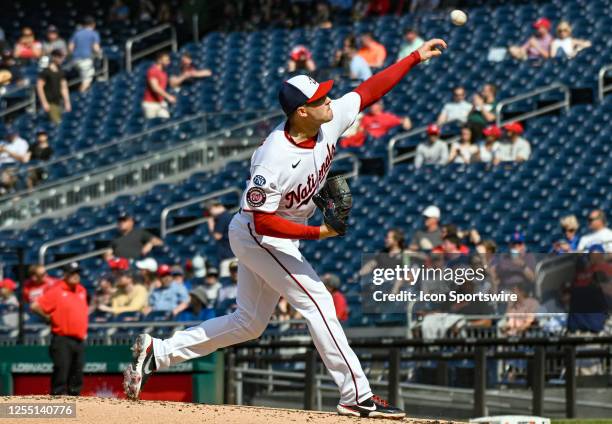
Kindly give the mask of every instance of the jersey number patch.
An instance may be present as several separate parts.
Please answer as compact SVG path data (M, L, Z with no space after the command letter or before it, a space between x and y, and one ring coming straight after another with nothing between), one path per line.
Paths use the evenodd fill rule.
M247 191L246 198L248 204L253 207L260 207L265 203L266 199L266 195L263 189L256 187L252 187Z

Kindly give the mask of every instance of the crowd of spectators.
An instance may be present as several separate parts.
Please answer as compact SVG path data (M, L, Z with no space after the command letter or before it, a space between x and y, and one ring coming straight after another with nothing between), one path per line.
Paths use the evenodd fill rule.
M366 285L374 268L395 269L397 265L430 268L454 268L475 269L479 267L485 270L485 280L473 278L464 283L455 285L424 278L417 282L401 280L390 282L387 289L394 293L404 290L421 290L428 293L448 293L451 289L463 293L510 293L516 295L516 300L505 302L467 302L456 304L440 302L417 302L415 313L423 320L415 329L423 337L445 337L456 333L458 324L472 328L489 328L492 336L519 336L541 331L557 334L568 332L574 334L599 334L605 330L612 309L612 264L608 256L612 251L612 230L608 227L604 211L595 208L589 215L589 232L578 237L579 220L573 215L564 216L560 220L563 237L553 244L549 255L529 251L525 234L519 231L511 233L506 250L498 247L494 241L483 238L476 228L461 230L451 223L441 225L443 217L438 206L429 205L422 212L423 226L412 235L410 243L404 248L404 232L400 229L389 230L385 239L384 249L365 264L355 277L358 282L365 277ZM538 262L552 255L574 253L576 270L565 279L561 276L555 280L555 285L539 292L536 288Z
M39 72L38 82L42 79L48 84L47 76L43 72L50 67L54 72L74 70L81 80L80 91L85 92L91 84L95 72L94 65L94 59L102 55L101 41L99 33L95 28L96 23L93 17L85 15L73 33L68 42L61 37L59 28L52 24L47 27L44 41L38 41L32 28L26 26L22 28L20 37L16 41L14 47L10 49L10 44L4 38L0 39L0 45L2 52L2 61L0 61L0 71L2 75L0 83L4 91L9 90L14 87L22 87L31 83L23 75L23 69L32 65L38 68ZM50 112L46 106L47 102L44 98L39 98L41 105L45 111ZM37 93L40 97L40 87ZM57 119L52 120L57 123Z
M29 85L20 70L20 65L36 63L40 70L34 86L41 108L55 125L60 123L63 115L72 111L67 75L77 73L81 81L79 92L87 91L93 80L96 60L102 53L101 38L96 28L96 22L90 15L84 17L69 39L63 39L56 25L48 25L44 40L39 41L31 28L25 26L13 47L1 36L0 84L4 87ZM436 120L437 131L433 125L427 132L428 142L418 145L415 163L416 167L433 164L485 162L495 164L528 160L531 153L530 143L522 136L523 128L520 123L512 123L501 129L493 125L496 119L497 88L488 82L477 92L469 96L461 85L453 88L452 99L443 106ZM258 2L231 2L224 5L225 23L233 29L232 25L258 26L315 26L326 28L333 26L334 18L350 9L353 19L415 9L430 10L438 6L435 2L409 2L406 6L387 1L317 1L295 2L289 8L277 7L278 0L262 0ZM317 64L307 45L295 45L288 54L286 73L291 74L303 72L316 75L326 70L328 65L345 70L343 75L357 82L365 80L388 62L386 48L368 32L355 35L349 33L329 64ZM168 69L172 63L169 53L161 52L146 73L142 103L143 116L147 119L169 119L182 87L199 79L211 77L214 73L210 69L199 67L188 53L182 54L177 73L170 76ZM573 37L570 22L560 21L557 27L557 39L551 35L552 22L542 16L533 25L535 33L522 45L509 47L510 54L517 59L563 57L571 58L591 45L589 41ZM7 134L7 139L0 143L9 152L14 149L19 152L17 156L6 158L7 153L0 150L0 195L33 187L46 179L44 167L33 168L21 177L17 176L19 166L33 160L42 164L52 158L53 148L47 144L42 151L32 144L27 155L23 154L23 143L10 141L11 134ZM405 131L413 126L411 120L382 110L382 105L374 105L355 124L341 143L343 147L360 147L368 136L378 138L388 133L391 128L401 126ZM110 7L105 25L124 25L128 22L177 19L170 10L168 2L141 1L136 8L126 2L118 0ZM397 61L422 46L423 39L415 27L405 29ZM444 142L446 125L461 125L460 140L447 146Z
M61 121L63 114L71 112L72 106L69 91L67 74L74 72L82 82L79 89L82 93L90 87L94 74L94 59L102 54L99 35L95 28L95 21L91 16L85 16L79 26L74 32L68 42L61 37L59 29L54 25L48 25L44 41L38 41L31 27L23 27L13 49L4 37L4 33L0 28L0 51L2 56L0 60L0 95L13 90L29 86L33 87L42 110L48 117L51 124L58 125ZM21 180L17 175L20 166L30 162L43 163L50 160L53 154L53 148L49 143L47 129L41 128L36 132L36 140L26 140L19 136L18 131L7 122L4 139L0 141L0 195L10 193L19 189L33 188L48 176L42 167L31 167ZM30 81L25 76L24 69L32 66L39 70L35 81Z
M444 142L440 140L440 126L431 123L426 129L428 140L417 145L414 165L417 169L425 165L444 165L450 163L466 164L475 163L484 163L496 165L501 163L514 162L522 162L528 160L531 155L531 143L522 137L524 130L522 124L518 122L511 122L500 128L495 125L488 125L482 132L484 139L476 144L472 128L467 125L463 125L460 130L460 135L457 141L451 143L450 147Z
M90 88L103 54L101 37L96 27L96 21L91 15L80 16L78 26L73 29L50 24L46 27L44 35L35 33L31 27L24 25L17 39L9 40L0 27L0 96L8 94L2 104L10 105L19 99L21 89L31 87L34 91L41 109L48 117L51 124L57 125L61 122L63 114L72 112L68 81L75 77L79 82L78 91L84 93ZM18 165L25 164L32 160L42 164L51 158L53 147L49 145L48 137L39 147L39 142L32 143L28 153L24 154L22 139L9 128L0 144L2 149L0 163L0 195L23 189L32 188L47 177L42 167L29 169L22 178L18 177ZM140 22L176 22L181 12L173 9L168 1L140 1L136 3L117 0L110 7L106 17L100 20L108 29ZM149 72L155 76L147 80L148 88L143 107L146 117L169 117L169 112L164 113L164 101L171 103L176 99L172 94L160 98L159 91L165 89L159 76L162 72ZM196 68L188 54L181 56L180 73L170 77L170 85L177 93L181 85L188 84L193 79L211 76L210 70ZM34 68L38 72L35 78L28 77ZM69 31L73 31L70 37L63 38ZM8 115L7 124L12 119L14 115ZM148 103L148 99L155 103L152 108ZM42 128L40 134L48 134ZM152 79L159 78L157 85ZM15 151L17 156L8 156ZM16 135L18 142L12 141Z
M89 322L98 322L122 315L128 320L133 320L136 314L153 317L163 317L168 320L181 321L201 321L219 314L231 313L236 307L238 263L234 260L229 266L229 277L219 278L219 271L212 265L204 266L203 272L195 266L198 260L205 260L199 255L191 260L187 260L184 267L178 264L173 265L159 264L151 257L138 261L129 261L125 259L112 258L107 261L105 272L94 282L81 282L91 290L87 293ZM64 272L60 278L51 277L42 265L31 266L23 290L23 301L27 311L34 313L39 312L35 306L46 293L66 281L66 276L80 273L79 265L73 264L74 270ZM16 294L17 284L9 278L0 279L0 306L2 310L2 320L0 326L17 327L17 313L19 303Z
M158 264L149 254L164 242L145 230L135 228L132 216L122 215L118 219L119 236L105 255L110 272L97 281L89 305L90 313L120 314L125 312L166 313L177 319L194 320L205 319L214 309L228 311L234 307L238 267L227 240L227 227L231 215L220 202L207 205L209 229L218 246L215 262L207 264L202 256L195 256L185 269L177 265ZM427 127L427 141L417 147L415 161L416 168L429 164L522 162L530 159L531 145L522 135L525 130L520 122L512 122L500 128L494 125L497 101L496 87L490 83L469 97L463 87L454 87L451 100L443 106L435 122ZM13 49L3 48L0 66L0 84L23 84L18 64L36 61L41 68L36 84L40 105L54 124L59 124L63 113L72 111L64 66L67 57L81 76L80 92L87 91L93 79L94 59L101 54L100 38L92 18L86 17L67 43L54 25L48 27L45 41L38 41L31 28L24 28ZM253 29L261 27L333 26L335 13L349 9L356 17L375 16L391 12L390 2L378 1L295 2L288 8L279 7L278 0L261 0L258 8L247 2L227 2L224 8L226 29ZM520 298L505 313L521 312L532 318L520 320L506 319L500 329L506 335L518 335L533 325L535 312L552 304L556 310L570 307L565 297L559 297L540 304L532 298L535 267L534 257L526 250L525 235L513 233L507 256L493 267L499 273L492 276L491 289L505 288L515 292ZM482 240L475 229L463 232L450 224L441 227L441 210L432 204L423 211L424 226L410 238L409 249L444 255L452 255L476 252L487 260L498 248L492 240ZM184 85L213 74L211 70L198 68L188 54L181 55L179 74L169 76L170 54L159 54L147 72L142 108L145 118L170 118L170 105L176 103L176 92ZM602 266L599 254L612 251L612 231L608 227L604 211L594 210L589 216L590 233L577 237L579 222L573 215L561 219L563 237L550 248L553 253L587 252L590 257L580 278L598 278L610 270ZM572 57L591 45L587 40L573 38L571 25L565 21L558 23L556 40L550 33L552 25L545 17L534 22L535 34L522 45L508 48L512 57L522 60ZM360 81L368 78L387 61L387 49L368 32L357 36L349 35L334 57L334 66L344 68L351 79ZM36 142L30 144L9 127L5 142L0 143L0 191L7 194L15 188L14 166L30 162L50 160L53 153L45 130L38 131ZM367 137L380 138L396 126L408 131L412 126L411 119L385 111L381 101L370 107L356 122L352 133L341 141L342 147L360 147ZM24 300L29 303L60 281L46 274L44 267L33 267L24 289ZM298 45L289 52L287 72L316 72L318 68L307 46ZM401 263L405 249L403 231L396 229L389 232L385 240L385 255L375 259ZM335 275L325 275L324 281L334 299L339 319L343 321L348 317L347 302L339 290L341 283ZM139 1L138 19L145 21L160 13L158 19L170 19L171 12L166 1L157 9L150 1ZM415 28L407 28L397 57L398 61L420 47L424 41ZM109 21L124 24L133 18L130 8L120 0L116 0L109 13ZM15 283L5 278L0 284L0 303L15 304ZM459 140L449 146L441 139L442 127L454 123L460 126ZM32 187L45 178L44 172L37 168L28 174L28 186ZM277 316L292 319L296 317L287 304L280 301ZM414 7L435 8L435 2L414 2ZM501 276L513 275L517 283ZM359 274L368 273L368 265ZM315 13L305 13L310 7Z
M578 237L579 221L573 214L560 219L562 237L551 248L551 254L580 253L574 280L560 281L556 289L536 296L536 263L543 258L529 251L525 233L517 232L510 234L508 248L500 249L494 241L483 238L475 228L464 230L444 221L440 207L431 204L422 211L423 227L407 238L401 228L392 229L386 234L383 251L373 256L356 275L356 281L367 277L375 267L394 268L399 265L434 267L469 268L484 267L487 276L483 282L470 280L454 288L461 293L498 293L504 291L516 295L516 300L504 303L464 302L449 306L434 302L422 302L416 306L415 313L422 318L415 330L424 338L460 334L468 328L489 329L500 336L521 336L533 331L546 331L556 334L562 333L599 334L604 331L612 302L612 265L605 255L612 252L612 230L608 227L604 211L596 209L589 214L589 232ZM122 234L113 244L112 253L106 253L106 271L92 284L86 284L89 322L98 322L115 318L181 321L199 321L231 312L236 308L239 263L234 258L229 263L227 276L221 276L216 262L197 255L181 264L161 264L150 256L154 248L160 246L147 231L134 228L133 218L121 214L118 225ZM23 300L27 310L34 312L40 311L41 297L81 270L75 265L60 278L50 276L42 265L31 266L23 290ZM16 295L17 284L8 278L0 281L0 306L3 310L1 325L15 327L18 302ZM352 311L341 288L347 283L334 274L322 274L322 280L332 296L338 319L346 323ZM298 329L304 326L298 322L303 318L282 298L272 318L280 324L279 329ZM453 289L448 284L422 279L416 287L421 290L438 293ZM392 293L411 288L412 283L398 280L393 283ZM214 224L214 220L226 212L216 210L212 217L212 231L227 232ZM209 203L207 209L218 207L218 203Z

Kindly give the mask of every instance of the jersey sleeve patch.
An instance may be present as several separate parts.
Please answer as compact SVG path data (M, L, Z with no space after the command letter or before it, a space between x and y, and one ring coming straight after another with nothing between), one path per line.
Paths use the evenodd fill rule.
M266 194L264 190L258 187L251 187L247 192L246 197L247 203L252 207L259 207L263 205L266 201ZM265 178L264 183L265 185Z
M261 175L255 175L253 178L253 183L257 186L261 187L265 185L266 183L266 178Z

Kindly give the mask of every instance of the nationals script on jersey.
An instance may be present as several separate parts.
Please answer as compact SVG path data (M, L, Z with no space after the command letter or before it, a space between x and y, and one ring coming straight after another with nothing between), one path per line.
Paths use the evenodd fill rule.
M250 178L241 200L241 209L246 212L256 211L276 214L291 221L306 224L308 218L313 215L316 207L311 200L324 184L332 163L336 148L337 140L354 121L359 112L361 99L358 93L351 92L338 99L332 101L330 106L333 113L333 119L321 126L314 147L302 147L294 143L286 130L286 120L274 129L264 142L254 153L251 159Z

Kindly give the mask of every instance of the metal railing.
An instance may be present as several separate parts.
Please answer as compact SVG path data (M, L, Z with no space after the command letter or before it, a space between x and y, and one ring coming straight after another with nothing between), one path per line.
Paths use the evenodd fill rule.
M276 119L281 116L281 112L273 112L242 124L202 137L197 138L160 152L151 153L120 163L97 169L93 172L63 180L57 185L42 188L32 195L15 198L11 201L0 205L0 226L15 225L55 212L69 212L84 204L101 203L121 193L139 193L162 181L177 181L186 178L195 172L220 168L229 160L243 160L250 156L253 146L260 144L262 131L267 133L272 126L276 125ZM258 131L252 130L255 125Z
M44 265L48 270L60 267L72 262L79 261L100 255L109 248L100 249L90 252L85 253L59 261L55 262L51 264L45 265L45 256L49 248L57 246L94 235L110 231L116 228L116 224L109 224L104 226L100 227L57 239L43 243L40 247L38 252L39 264Z
M117 337L116 332L118 328L124 329L135 328L144 329L144 332L149 333L153 332L157 329L166 329L170 328L176 331L200 325L203 321L176 321L174 317L169 320L149 320L146 315L141 314L133 321L123 321L119 322L112 320L101 322L89 322L88 327L89 330L106 330L104 334L98 335L89 334L85 342L88 346L104 344L108 345L129 344L133 344L133 336L128 333L123 337ZM48 345L50 342L50 328L48 323L35 323L31 322L26 324L24 323L22 328L0 324L0 347L26 344L33 345ZM273 318L269 323L270 326L279 326L298 322L306 325L306 320L292 320L280 321ZM26 312L19 312L19 307L15 306L14 310L7 310L7 312L16 313L22 315ZM19 335L24 333L24 329L30 333L27 337L23 337L26 341L20 340ZM42 334L34 335L35 331L42 332ZM108 316L113 316L109 312Z
M518 121L541 115L559 109L564 108L566 112L569 111L570 105L570 90L566 85L559 83L555 83L548 86L525 93L499 102L496 107L496 126L502 126L502 114L503 108L511 104L519 102L549 92L557 90L563 91L564 99L558 102L553 103L542 108L513 117L510 121Z
M489 360L525 359L531 363L532 412L536 415L542 415L546 380L546 360L561 360L565 369L565 408L567 418L575 418L578 403L577 396L577 358L597 358L608 361L612 358L612 352L607 347L612 341L612 337L607 336L587 337L567 337L507 338L485 339L440 339L431 341L378 338L372 340L352 339L350 343L357 353L363 355L371 362L387 363L387 380L377 382L386 386L389 403L401 405L402 396L409 384L401 384L402 362L439 361L441 367L449 361L472 360L474 365L474 389L464 392L472 395L473 415L478 416L486 415L487 403L487 370ZM269 378L254 378L256 384L277 385L273 378L275 370L251 372L247 365L256 361L260 364L285 363L304 363L304 376L290 373L281 376L292 379L301 377L303 392L303 408L312 411L317 405L318 391L322 389L320 382L324 380L316 377L318 370L317 355L311 341L265 341L247 342L226 350L226 362L230 370L227 383L232 390L241 389L247 374ZM290 356L279 353L282 348L307 348L306 352ZM230 401L241 398L240 394L234 392ZM592 344L599 344L603 348L593 348ZM607 407L604 403L595 405ZM518 350L503 350L510 348Z
M551 85L522 94L499 102L496 108L496 125L500 126L509 122L523 120L542 115L562 108L569 112L570 104L570 91L568 87L560 83L556 83ZM502 109L510 104L519 102L555 90L562 90L565 99L543 107L530 112L523 113L510 119L502 119ZM396 156L395 149L398 142L425 133L427 127L423 126L392 137L387 146L388 171L391 172L397 163L416 157L416 151L409 152ZM460 138L457 136L442 141L449 144L456 141Z
M391 138L387 146L388 171L391 172L395 164L411 158L415 156L415 152L409 152L395 157L395 146L399 141L425 133L427 129L427 126L422 126L397 135Z
M19 101L12 105L8 107L4 108L0 111L0 118L15 112L25 109L32 108L32 112L35 113L36 109L36 94L35 85L30 84L19 87L15 87L3 93L0 97L3 99L17 93L22 92L24 93L23 100Z
M612 90L612 84L605 85L605 77L608 72L612 71L612 64L601 67L598 73L598 98L600 102L602 102L606 93Z
M0 111L0 118L1 118L11 113L30 108L32 109L32 113L36 113L37 107L37 102L36 83L35 83L22 87L16 87L12 90L3 94L2 97L24 90L27 92L26 99ZM109 62L107 56L102 56L102 68L95 70L94 78L98 78L102 76L105 80L109 80ZM81 83L85 79L80 77L68 80L68 86L69 88Z
M361 163L359 159L356 155L351 153L345 152L346 153L341 153L335 157L334 156L333 162L344 160L350 160L352 163L352 170L341 174L345 178L356 178L359 176Z
M193 42L197 44L200 40L199 33L199 14L195 13L194 13L192 17L192 28Z
M173 53L177 51L177 40L176 31L173 25L169 24L162 24L128 39L125 44L125 57L126 63L125 63L127 72L132 72L132 66L133 62L150 54L167 47L171 47ZM170 37L169 39L146 48L138 53L133 53L132 49L135 42L140 41L165 31L170 30Z
M213 192L188 200L170 205L164 208L161 213L160 220L160 235L162 239L166 237L166 235L172 233L196 226L207 221L207 217L196 219L179 225L173 226L168 226L168 217L170 212L181 209L185 207L204 202L204 201L220 197L221 196L232 193L237 193L239 198L243 190L236 186L228 188ZM239 208L236 207L229 212L233 212Z
M534 271L536 276L535 289L535 296L540 300L545 291L544 288L546 282L551 280L554 282L573 281L576 273L576 262L577 258L575 254L565 254L562 255L546 258L538 262L537 263Z

